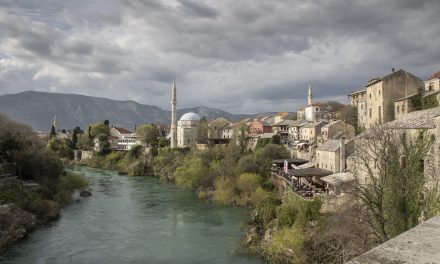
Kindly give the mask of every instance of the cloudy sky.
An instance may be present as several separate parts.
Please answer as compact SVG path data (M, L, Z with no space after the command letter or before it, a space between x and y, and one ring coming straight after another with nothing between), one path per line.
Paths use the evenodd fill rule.
M313 86L315 99L347 101L346 93L363 86L371 77L388 75L392 67L404 69L424 79L440 69L440 27L439 23L440 1L436 0L274 0L268 1L248 0L7 0L0 0L0 94L14 93L28 90L83 94L122 100L129 99L168 108L172 78L176 79L178 91L178 108L202 105L218 108L236 113L274 111L293 111L305 104L308 84Z

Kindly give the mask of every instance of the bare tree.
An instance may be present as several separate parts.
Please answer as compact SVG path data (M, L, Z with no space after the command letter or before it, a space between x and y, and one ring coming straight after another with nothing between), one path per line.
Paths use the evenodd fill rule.
M417 225L423 206L423 194L422 190L424 183L423 162L431 146L431 140L426 132L421 131L415 139L403 132L382 127L378 127L368 130L359 136L356 142L356 162L355 176L358 182L355 192L363 207L362 213L365 218L365 222L371 230L376 242L383 242Z

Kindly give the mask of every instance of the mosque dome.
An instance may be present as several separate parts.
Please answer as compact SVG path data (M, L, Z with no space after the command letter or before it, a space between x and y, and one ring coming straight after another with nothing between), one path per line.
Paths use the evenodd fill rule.
M185 113L180 119L180 121L199 121L201 118L196 114L192 112L188 112L190 113Z

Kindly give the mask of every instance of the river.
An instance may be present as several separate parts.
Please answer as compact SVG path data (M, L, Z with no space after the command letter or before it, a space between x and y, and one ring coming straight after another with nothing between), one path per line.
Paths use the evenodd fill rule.
M181 189L171 184L162 183L155 177L134 177L120 176L115 172L75 166L74 171L84 173L90 184L93 196L85 198L75 198L81 201L70 204L63 210L61 218L45 227L37 230L24 239L0 254L0 263L58 263L168 263L172 264L183 263L263 263L259 258L236 253L243 230L242 226L249 217L247 210L217 206L211 202L199 200L194 191Z

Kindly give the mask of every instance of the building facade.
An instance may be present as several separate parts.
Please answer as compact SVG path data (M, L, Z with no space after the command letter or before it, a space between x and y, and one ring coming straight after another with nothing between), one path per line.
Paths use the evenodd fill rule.
M317 137L320 136L321 132L321 128L327 123L321 122L311 122L313 123L308 123L299 128L300 133L299 138L302 141L316 142L317 141Z
M258 120L253 120L248 126L249 135L250 134L256 134L271 133L272 131L271 125L268 123L264 121Z
M424 86L424 90L427 92L436 91L440 90L440 71L438 71L428 78L428 80L426 80Z
M198 138L199 127L201 118L197 114L190 112L183 115L178 122L177 129L177 147L180 148L191 147L195 146Z
M351 100L351 105L355 107L356 107L357 113L357 118L358 126L362 128L365 128L367 124L367 108L366 95L367 93L366 89L362 89L364 90L355 91L348 95Z
M371 80L366 87L367 95L367 122L366 127L370 128L382 123L389 122L395 119L394 112L394 102L399 99L418 92L421 86L422 81L417 77L403 70L398 70L390 74L383 78L376 78Z

